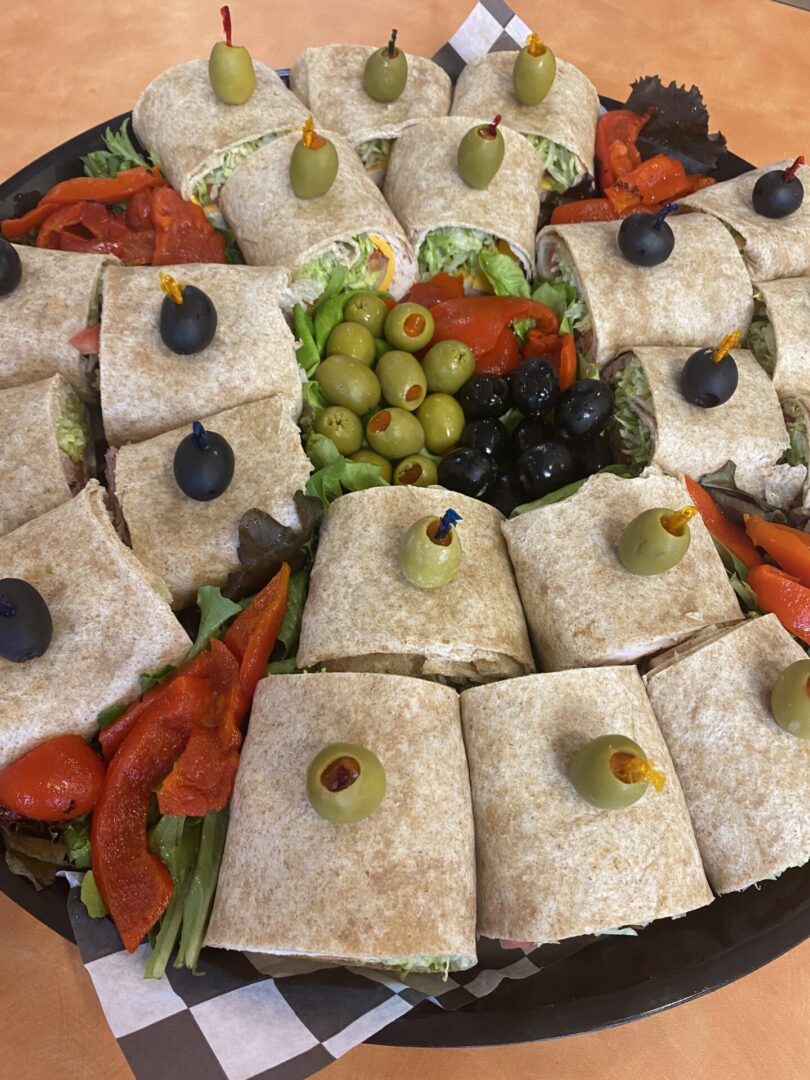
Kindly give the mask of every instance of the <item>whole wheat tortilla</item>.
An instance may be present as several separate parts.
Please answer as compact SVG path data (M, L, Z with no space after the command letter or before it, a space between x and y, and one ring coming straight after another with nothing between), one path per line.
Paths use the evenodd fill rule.
M223 585L230 573L240 567L237 551L239 518L253 507L263 510L285 526L295 526L298 520L292 496L305 485L312 467L301 446L299 429L288 415L284 399L275 397L245 404L202 419L206 429L221 434L230 443L235 459L234 475L223 495L202 503L186 496L175 482L173 466L177 444L190 433L190 425L120 449L115 463L115 493L128 527L134 553L166 581L174 607L181 608L192 602L201 585Z
M113 256L71 253L14 244L22 264L22 280L16 289L6 296L0 296L0 389L37 381L58 373L64 376L83 400L92 400L97 395L90 382L88 361L69 343L72 336L87 328L91 311L96 306L104 264L118 262Z
M476 837L479 935L542 943L681 915L714 899L705 878L683 794L637 670L631 666L539 674L466 691L461 698L463 730L470 770ZM618 733L635 741L665 777L664 791L649 790L630 808L611 812L594 808L579 796L567 775L571 758L591 738Z
M0 538L0 577L22 577L39 590L49 608L54 628L50 645L42 656L22 664L0 659L0 769L48 738L71 732L88 738L96 732L98 712L113 703L130 701L140 693L139 675L180 661L190 646L189 638L169 608L166 588L162 581L143 566L117 536L108 513L103 489L94 479L73 499Z
M453 971L475 964L475 883L473 822L457 695L452 689L423 681L378 674L324 674L268 677L258 684L233 796L227 838L206 945L271 954L322 958L380 967L387 958L448 956ZM334 824L319 816L307 799L307 769L318 751L337 741L359 744L377 755L385 771L386 795L368 818L353 824Z
M290 88L318 118L323 126L344 136L354 146L372 139L395 139L410 125L421 119L446 116L450 109L452 90L450 79L445 71L430 59L406 53L408 76L404 91L395 101L386 103L376 101L368 95L363 84L363 75L367 59L377 48L365 45L329 44L306 48L290 70Z
M652 397L653 422L651 428L653 452L649 463L674 476L690 475L696 478L719 469L729 460L748 469L774 465L788 446L790 441L778 397L767 374L749 351L735 348L733 355L738 371L738 386L731 398L723 404L707 409L690 404L684 397L680 387L680 376L685 363L692 351L691 347L683 348L648 347L633 349L629 355L638 358L645 373Z
M405 233L351 146L342 136L326 131L319 131L334 143L339 159L338 173L332 187L319 198L300 199L293 193L289 179L289 162L294 146L300 139L299 132L286 135L259 149L226 182L220 197L220 208L235 233L247 263L285 267L294 272L342 242L362 234L378 234L393 248L396 256L395 275L390 291L397 298L403 296L415 278L415 259Z
M757 288L764 298L768 317L773 328L776 346L776 361L773 373L774 388L780 396L789 395L810 398L810 276L792 279L786 279L760 283Z
M296 420L303 404L294 338L278 305L288 282L284 274L267 268L205 264L189 264L175 267L111 268L104 275L103 294L104 309L99 354L102 411L107 440L114 445L143 440L223 409L279 394L287 401L289 414ZM159 331L160 312L165 296L160 287L160 273L168 273L181 283L199 287L210 297L217 311L217 329L210 346L195 355L177 355L164 344Z
M737 177L703 189L679 201L682 208L699 211L712 215L739 234L743 258L753 281L758 282L781 278L791 278L810 274L810 166L800 166L796 175L803 184L805 196L801 206L793 213L781 219L772 219L754 212L752 201L753 187L760 176L774 169L786 169L792 162L785 161L747 172Z
M740 617L739 606L711 537L699 516L690 522L691 544L684 558L664 575L637 576L624 569L616 551L623 529L644 510L659 507L677 509L692 504L684 483L648 468L639 478L627 480L606 473L594 475L570 498L514 517L502 526L534 644L545 670L631 663L682 640L708 624L732 621Z
M254 59L253 64L256 77L256 88L247 102L236 107L219 101L211 86L207 60L195 59L172 67L159 74L142 92L133 110L133 129L141 142L158 162L171 185L180 191L184 199L190 198L197 182L220 165L227 151L244 143L283 133L303 125L309 112L270 67Z
M531 672L534 666L520 602L500 529L501 513L481 501L436 487L393 486L376 488L343 496L332 504L323 522L302 623L297 662L299 667L325 666L331 670L377 671L410 675L440 675L453 680L480 682ZM463 516L457 531L463 552L460 570L449 583L437 589L425 590L410 584L399 569L398 553L401 540L410 526L422 517L441 514L450 506Z
M770 711L770 695L777 676L791 663L807 659L806 653L772 613L760 618L744 620L730 632L647 677L647 690L682 784L707 876L717 894L740 890L810 859L810 742L791 735L777 725Z
M504 128L505 153L502 164L487 189L478 190L468 187L458 174L457 157L459 143L472 125L470 118L451 116L415 124L402 133L393 147L384 185L384 193L393 211L402 223L417 254L426 234L439 227L454 226L484 231L506 241L521 260L528 275L532 276L534 265L534 239L539 214L541 169L537 156L531 145L516 132Z
M593 333L591 357L600 368L627 347L663 345L703 347L717 343L726 334L738 329L746 332L754 309L750 280L734 240L724 226L711 218L689 215L669 221L675 237L674 251L664 263L654 267L637 267L623 258L616 243L620 222L595 222L544 227L538 236L537 274L551 278L551 263L556 244L566 250L577 275L579 293L592 317Z
M522 106L514 95L513 69L517 51L496 51L484 55L467 64L460 75L455 88L451 114L490 121L496 114L500 114L505 125L521 133L542 136L562 146L576 156L583 173L594 174L594 142L600 106L597 91L588 78L571 63L556 59L556 76L546 97L537 106Z

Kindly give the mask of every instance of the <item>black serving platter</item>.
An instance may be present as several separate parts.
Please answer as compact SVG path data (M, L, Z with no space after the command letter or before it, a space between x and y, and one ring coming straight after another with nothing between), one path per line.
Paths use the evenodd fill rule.
M743 977L810 937L810 868L809 864L748 890L717 899L709 906L676 920L659 920L633 937L606 936L542 949L545 968L523 981L504 980L494 992L461 1008L445 1011L426 1001L369 1040L388 1045L440 1047L481 1046L540 1040L586 1032L640 1018L684 1002ZM106 126L116 129L132 114L125 113L97 126L51 150L0 185L0 219L25 213L54 183L82 173L80 156L100 147ZM70 940L73 936L67 914L65 882L39 894L0 863L0 890L41 921ZM752 168L751 164L728 152L721 160L715 176L728 179ZM618 108L620 103L602 97L606 109Z

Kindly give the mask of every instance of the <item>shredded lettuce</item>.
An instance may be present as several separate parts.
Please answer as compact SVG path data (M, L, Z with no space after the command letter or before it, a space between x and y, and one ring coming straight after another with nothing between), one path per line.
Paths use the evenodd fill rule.
M757 361L769 375L773 377L777 357L775 337L773 327L767 315L766 307L763 301L755 299L754 315L749 328L746 345L754 355Z
M652 441L650 429L640 415L636 405L641 404L652 410L652 399L648 383L642 366L637 357L632 356L619 374L614 385L614 421L621 446L623 455L630 466L640 471L648 464L652 453Z
M295 274L294 281L305 279L315 281L324 293L327 287L337 279L333 276L338 271L342 271L338 288L332 288L332 292L347 289L374 289L380 280L380 269L369 269L369 259L377 249L373 242L367 234L359 234L348 241L336 242L336 250L331 250L303 265Z
M531 143L538 155L543 172L542 186L547 190L562 193L579 183L585 175L575 155L564 147L543 136L524 133L524 137Z
M465 283L475 287L481 284L482 268L479 261L481 254L506 254L499 251L498 242L493 235L484 231L456 226L443 226L427 233L420 247L418 258L419 277L423 280L428 280L440 272L465 275Z
M379 964L387 968L397 969L404 974L412 972L441 974L446 982L453 957L447 954L437 956L423 955L415 955L408 957L397 957L380 959Z
M222 188L228 179L244 160L262 146L276 139L276 134L269 134L255 140L249 140L226 151L220 164L202 177L194 186L193 193L202 207L216 203Z
M367 174L379 173L379 179L377 180L380 184L387 170L392 140L383 138L376 138L359 144L355 149L362 162Z
M541 279L532 292L532 299L544 304L556 312L561 319L560 334L572 332L584 335L591 327L591 318L584 302L579 296L576 285L564 280L550 281Z
M85 407L73 393L67 393L62 396L60 404L61 414L57 423L56 433L57 443L61 451L67 455L74 464L78 464L83 461L89 437Z

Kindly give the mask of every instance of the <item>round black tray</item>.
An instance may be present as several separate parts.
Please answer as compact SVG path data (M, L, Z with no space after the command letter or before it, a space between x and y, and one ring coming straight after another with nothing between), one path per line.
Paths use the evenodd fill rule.
M636 1019L686 1001L742 977L810 937L810 864L740 893L722 897L709 906L676 920L658 920L635 937L602 937L559 946L560 959L555 962L555 946L544 947L547 966L537 974L522 981L506 981L486 997L451 1012L425 1002L369 1040L389 1045L438 1047L481 1046L546 1039L588 1031ZM106 126L116 129L131 114L123 114L78 135L40 158L0 185L0 219L25 212L56 182L82 173L79 156L99 147ZM68 918L64 883L42 893L35 893L28 883L12 876L0 863L0 890L65 937L73 938ZM733 177L753 167L729 152L722 159L716 174L721 179ZM606 109L618 107L618 102L603 98Z

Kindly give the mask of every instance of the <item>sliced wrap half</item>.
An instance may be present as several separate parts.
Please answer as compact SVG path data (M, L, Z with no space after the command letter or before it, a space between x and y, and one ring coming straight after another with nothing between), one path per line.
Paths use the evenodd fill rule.
M627 571L618 558L617 547L624 528L644 510L658 508L680 509L692 503L683 482L648 469L639 478L626 480L607 473L594 475L572 496L560 502L530 511L506 522L503 528L534 644L545 670L632 663L678 642L709 624L729 622L740 618L740 608L712 540L699 516L690 521L691 542L686 555L667 573L641 577Z
M140 694L139 677L142 672L154 672L169 664L178 664L190 646L189 638L169 608L167 590L162 580L141 564L115 533L107 508L104 490L94 479L73 499L0 538L0 577L24 578L40 592L49 608L53 626L51 644L42 656L22 664L0 659L0 769L48 738L71 732L88 738L97 731L97 713L115 702L128 702Z
M479 933L490 937L541 943L679 916L714 899L705 878L683 794L638 672L633 666L540 674L465 691L461 698L463 729L470 771L476 836ZM582 799L569 779L568 769L572 756L593 738L617 733L635 741L666 778L661 793L649 788L635 804L623 810L601 811Z
M428 278L439 272L462 273L468 286L476 287L479 271L479 253L510 249L529 279L534 271L534 240L539 212L540 164L530 144L511 129L503 129L505 152L503 162L488 187L482 190L472 189L460 178L456 162L459 143L474 123L474 119L452 116L415 124L402 133L393 149L383 192L405 229L418 257L420 279Z
M717 343L724 335L738 329L746 332L754 309L750 280L733 238L719 222L695 215L669 220L675 237L674 251L665 262L655 267L637 267L622 257L616 241L620 222L598 222L545 227L539 234L537 248L537 273L542 278L564 281L577 291L586 308L587 321L573 324L582 361L602 367L627 347L655 345L703 347Z
M772 377L775 390L781 395L810 397L810 276L759 283L755 292L755 309L748 335L747 344L761 365Z
M743 889L760 880L777 876L789 867L802 864L810 859L810 743L783 730L774 720L770 708L771 691L779 674L792 663L806 659L806 653L773 614L743 621L691 651L653 669L646 677L648 693L680 778L708 878L718 894Z
M290 70L290 83L292 90L328 129L344 136L355 148L371 178L381 188L387 167L392 143L407 127L421 119L446 116L450 110L452 91L450 79L446 72L430 59L406 53L408 76L404 91L394 102L378 102L366 92L363 81L364 69L369 56L378 49L365 45L330 44L306 48Z
M422 681L382 675L324 674L268 677L258 684L233 796L228 831L206 945L254 952L417 971L444 971L470 968L475 962L475 858L470 791L456 694L452 689ZM376 754L385 772L386 795L370 816L353 824L335 824L318 815L307 798L307 769L321 749L338 742L356 743Z
M302 623L297 660L299 667L325 666L329 670L385 672L406 675L441 676L455 682L482 682L531 672L534 666L523 614L500 527L503 518L497 510L482 502L438 487L379 487L343 496L332 504L323 523ZM456 576L442 588L426 590L410 584L399 569L399 544L409 527L425 516L439 516L450 506L462 516L457 532L464 553Z

